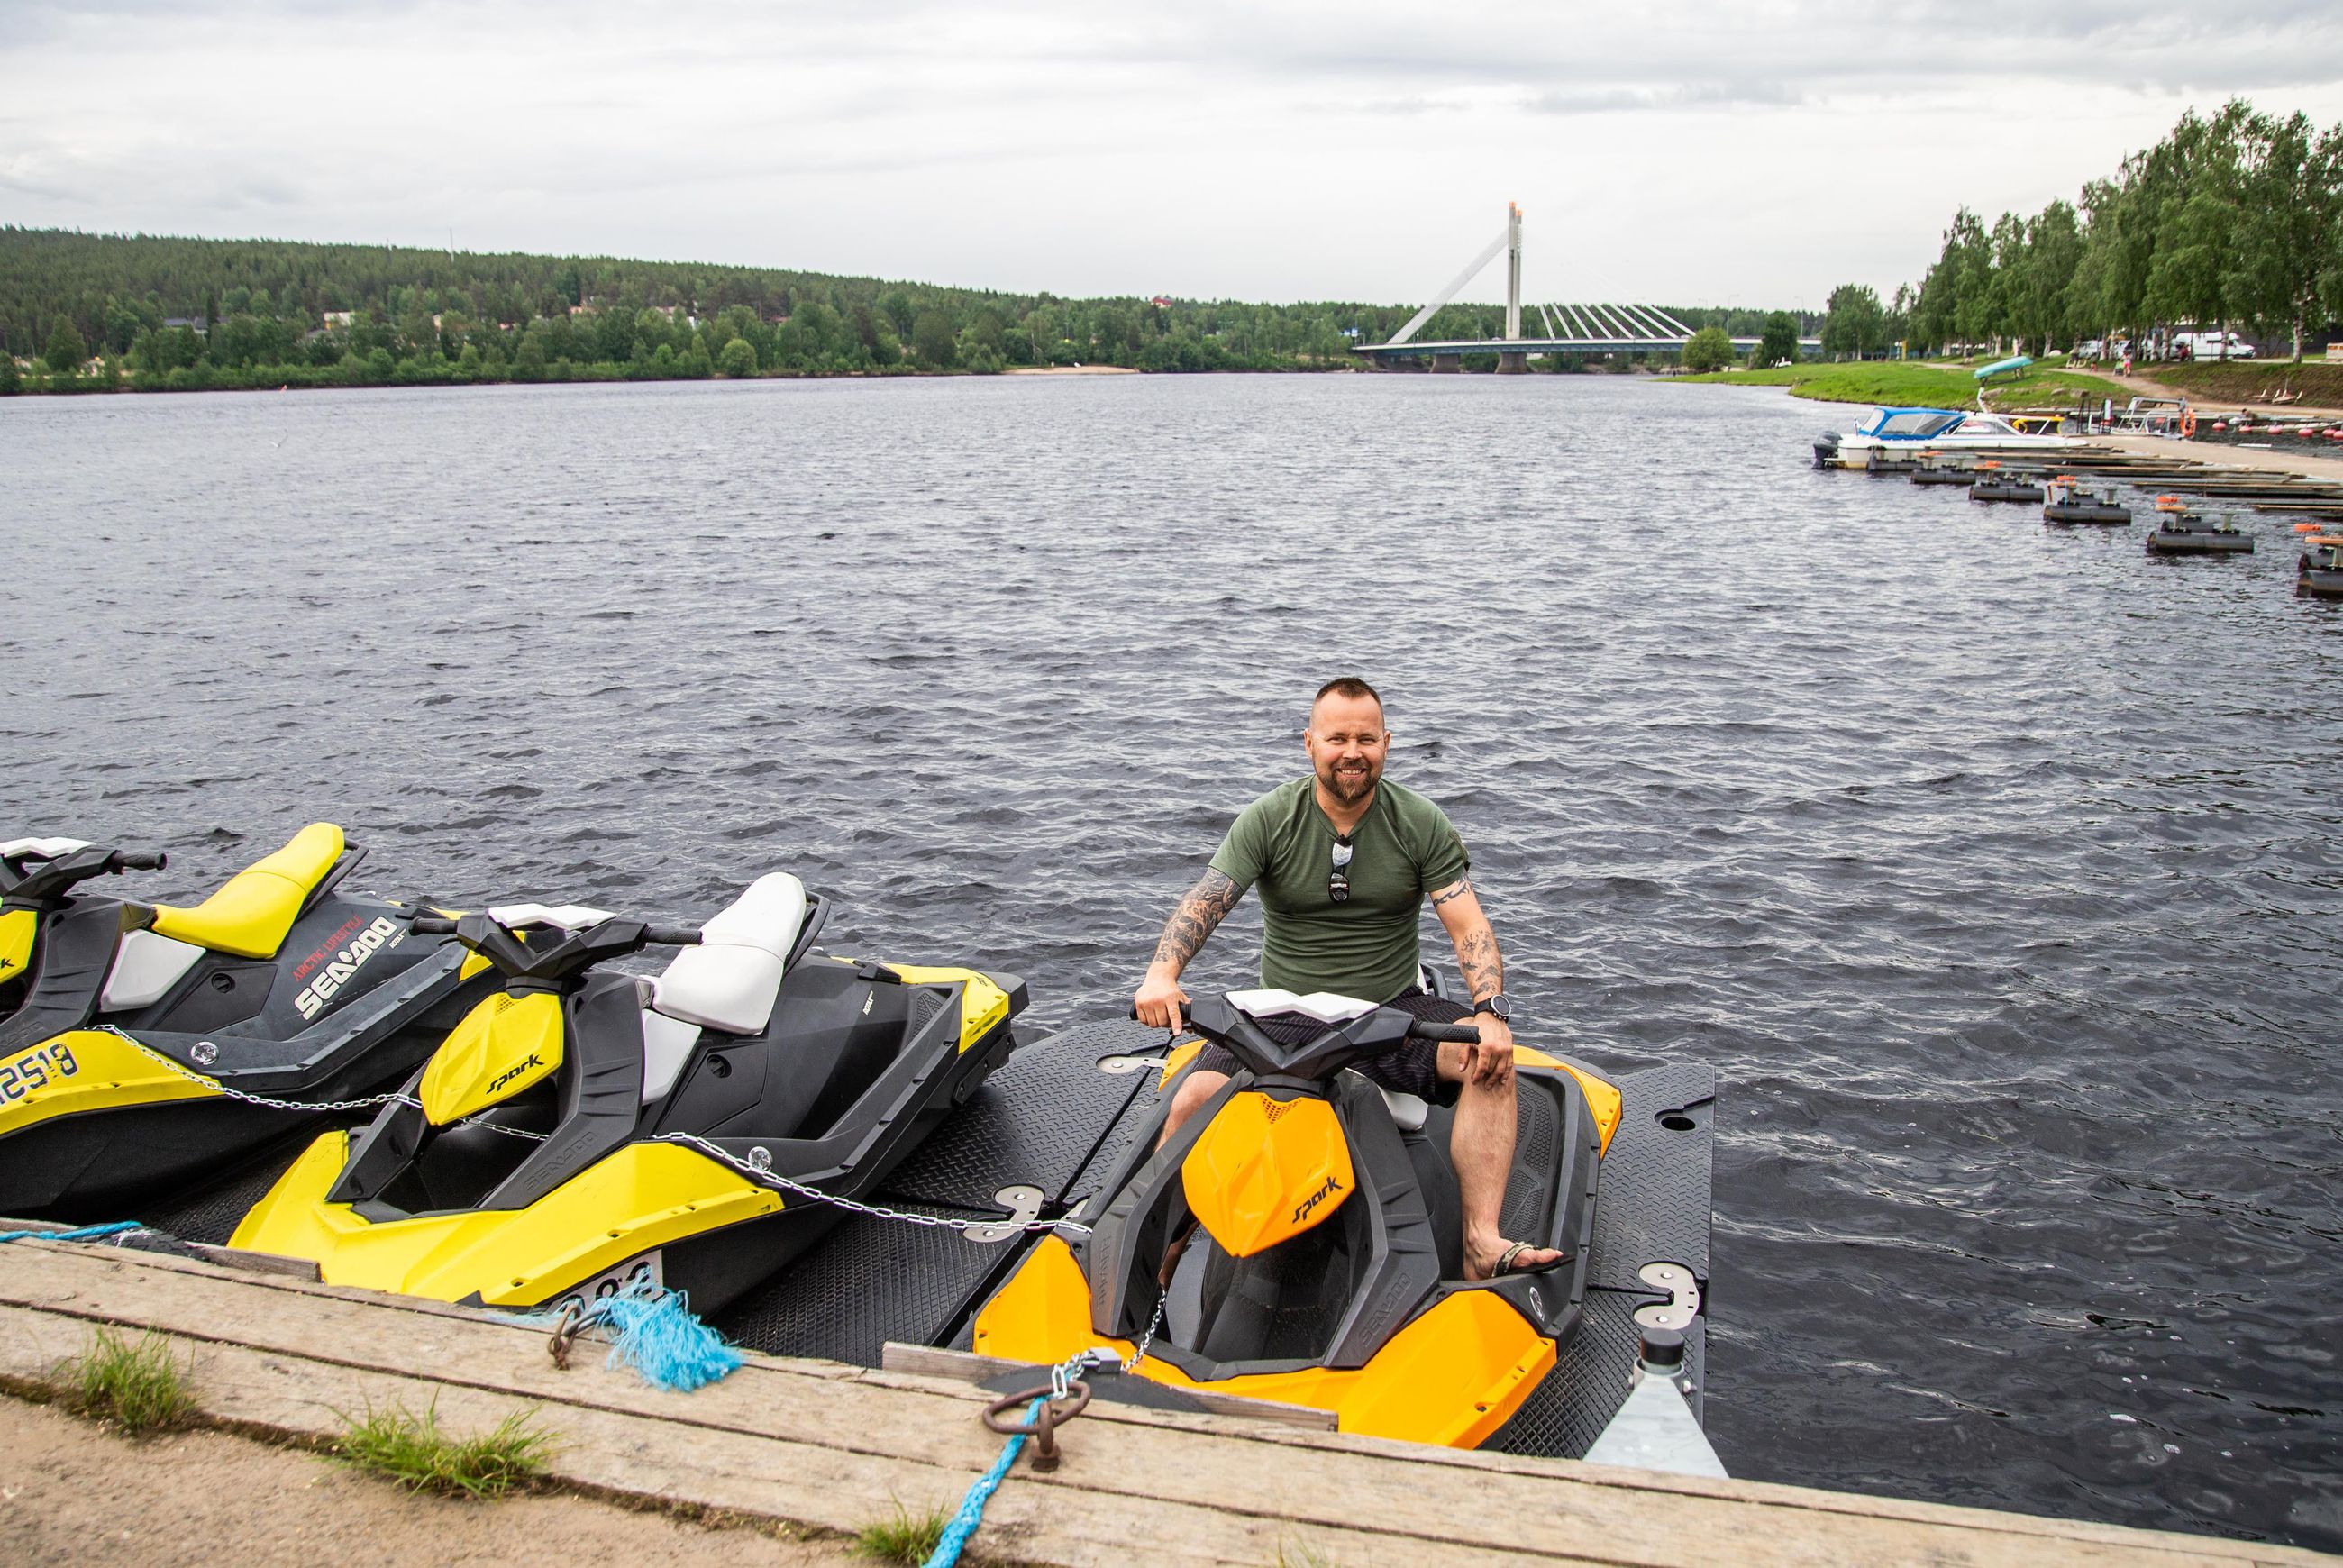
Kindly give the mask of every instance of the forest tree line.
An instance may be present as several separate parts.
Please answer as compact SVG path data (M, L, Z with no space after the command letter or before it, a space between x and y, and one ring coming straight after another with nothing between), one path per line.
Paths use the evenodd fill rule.
M2041 353L2125 339L2137 346L2182 327L2243 333L2302 354L2304 342L2343 316L2343 124L2321 130L2300 111L2280 118L2235 98L2208 118L2189 110L2157 146L2127 157L2111 177L2086 183L2075 203L2056 199L2030 216L2005 211L1990 226L1964 206L1945 232L1940 254L1916 287L1899 287L1888 302L1865 286L1847 284L1831 293L1821 337L1826 354L1869 357L1904 341L1910 354L1975 349Z
M1007 370L1018 367L1102 364L1151 371L1306 370L1349 367L1352 344L1383 342L1413 313L1413 307L1323 302L1279 305L1139 297L1071 299L771 269L650 261L265 241L225 241L0 227L0 389L74 389L409 384ZM1503 328L1501 306L1449 305L1425 325L1424 337L1497 337ZM1686 324L1756 333L1766 311L1676 308Z

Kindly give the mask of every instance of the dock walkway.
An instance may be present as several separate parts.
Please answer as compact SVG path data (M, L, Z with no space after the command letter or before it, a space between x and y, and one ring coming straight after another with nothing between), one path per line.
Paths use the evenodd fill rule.
M709 1512L849 1534L904 1507L950 1506L1000 1449L976 1419L986 1396L960 1382L815 1361L757 1357L724 1382L689 1394L660 1392L584 1353L564 1372L550 1363L543 1333L476 1312L165 1255L25 1241L10 1246L0 1277L0 1382L37 1385L100 1324L159 1333L190 1359L204 1419L226 1428L309 1445L331 1440L347 1413L402 1403L459 1431L488 1428L517 1410L531 1410L556 1437L555 1480L573 1490L643 1507ZM2307 1551L1741 1481L1703 1480L1558 1460L1453 1452L1249 1419L1098 1405L1063 1432L1064 1464L1045 1476L1021 1462L993 1499L973 1550L987 1560L1099 1568L1131 1563L1263 1565L1302 1560L1340 1564L1775 1564L1814 1563L2276 1565L2333 1562Z

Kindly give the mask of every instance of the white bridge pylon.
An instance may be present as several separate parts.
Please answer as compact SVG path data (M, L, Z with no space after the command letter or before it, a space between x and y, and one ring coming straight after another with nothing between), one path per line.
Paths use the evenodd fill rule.
M1407 343L1424 324L1485 268L1502 250L1508 254L1507 338L1519 337L1521 261L1521 216L1517 204L1509 202L1509 216L1504 229L1428 304L1416 313L1383 347L1394 347Z
M1635 350L1680 350L1694 330L1658 307L1631 304L1536 305L1548 334L1543 338L1523 337L1521 304L1523 221L1518 204L1509 203L1505 227L1465 268L1383 344L1361 346L1357 351L1383 362L1395 362L1428 355L1437 359L1463 353L1496 351L1510 357L1537 353ZM1507 254L1507 297L1503 338L1432 343L1413 341L1423 327L1502 253ZM1519 368L1519 358L1501 362L1501 368Z

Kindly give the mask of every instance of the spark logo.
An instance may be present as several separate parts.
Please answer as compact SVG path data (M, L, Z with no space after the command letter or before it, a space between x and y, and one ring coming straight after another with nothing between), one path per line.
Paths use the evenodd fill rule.
M496 1077L489 1086L488 1093L492 1096L514 1080L532 1069L540 1069L544 1066L541 1058L533 1051L525 1060L513 1066Z
M1339 1182L1331 1174L1321 1186L1294 1209L1292 1221L1298 1225L1325 1200L1333 1193L1342 1190Z

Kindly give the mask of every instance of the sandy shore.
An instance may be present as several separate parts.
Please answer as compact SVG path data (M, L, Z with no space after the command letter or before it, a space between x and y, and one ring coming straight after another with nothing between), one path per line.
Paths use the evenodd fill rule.
M406 1568L458 1563L482 1568L558 1563L574 1568L652 1563L685 1568L869 1564L844 1541L788 1542L749 1528L715 1527L563 1494L517 1497L488 1503L414 1495L307 1453L215 1432L186 1432L135 1442L57 1411L0 1394L0 1562L23 1564L76 1563L140 1568L185 1568L192 1562L226 1562L249 1568Z

